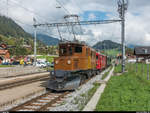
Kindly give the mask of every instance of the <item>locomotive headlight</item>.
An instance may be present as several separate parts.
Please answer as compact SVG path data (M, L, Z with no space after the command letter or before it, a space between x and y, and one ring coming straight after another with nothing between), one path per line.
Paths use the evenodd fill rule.
M68 60L67 63L70 64L71 64L71 60Z
M51 74L54 75L54 72L52 70Z
M58 64L58 61L55 61L56 64Z

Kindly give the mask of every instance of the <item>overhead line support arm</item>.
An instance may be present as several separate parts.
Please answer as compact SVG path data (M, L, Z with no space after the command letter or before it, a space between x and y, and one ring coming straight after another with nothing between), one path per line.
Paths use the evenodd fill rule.
M76 22L72 22L58 23L52 23L38 24L33 25L37 27L40 26L56 27L58 26L61 27L66 26L79 25L86 25L99 24L106 24L110 23L121 22L121 20L98 20L94 21L84 21Z

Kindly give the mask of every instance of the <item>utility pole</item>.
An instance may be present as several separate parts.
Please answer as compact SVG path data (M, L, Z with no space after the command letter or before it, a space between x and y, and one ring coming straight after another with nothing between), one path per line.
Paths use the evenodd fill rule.
M118 9L119 15L121 19L121 32L122 46L122 74L125 70L125 11L127 10L128 4L128 0L119 0L118 3Z
M37 19L33 18L34 23L33 27L34 25L34 67L36 64L36 52L37 54L36 49L36 26L37 28L36 24L36 20Z

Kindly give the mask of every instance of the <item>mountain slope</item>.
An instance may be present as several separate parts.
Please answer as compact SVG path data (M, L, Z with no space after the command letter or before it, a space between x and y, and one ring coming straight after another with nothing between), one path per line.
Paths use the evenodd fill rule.
M24 31L22 27L21 27L10 18L8 18L4 16L0 16L0 34L1 34L7 37L11 36L12 37L18 37L16 38L21 37L25 38L30 37L31 39L32 36L28 33Z
M120 51L121 47L121 44L114 42L113 42L109 40L105 40L103 41L101 43L101 41L97 43L93 46L93 48L102 50L107 49L119 49Z
M44 43L44 44L50 46L48 45L53 45L53 46L58 44L59 43L59 39L51 37L52 36L48 36L43 34L37 34L37 39Z

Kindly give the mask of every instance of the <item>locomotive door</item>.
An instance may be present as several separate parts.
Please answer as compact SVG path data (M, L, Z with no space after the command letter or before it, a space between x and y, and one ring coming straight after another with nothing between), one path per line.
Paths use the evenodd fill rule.
M78 65L78 59L75 59L74 62L74 69L78 69L79 68Z

